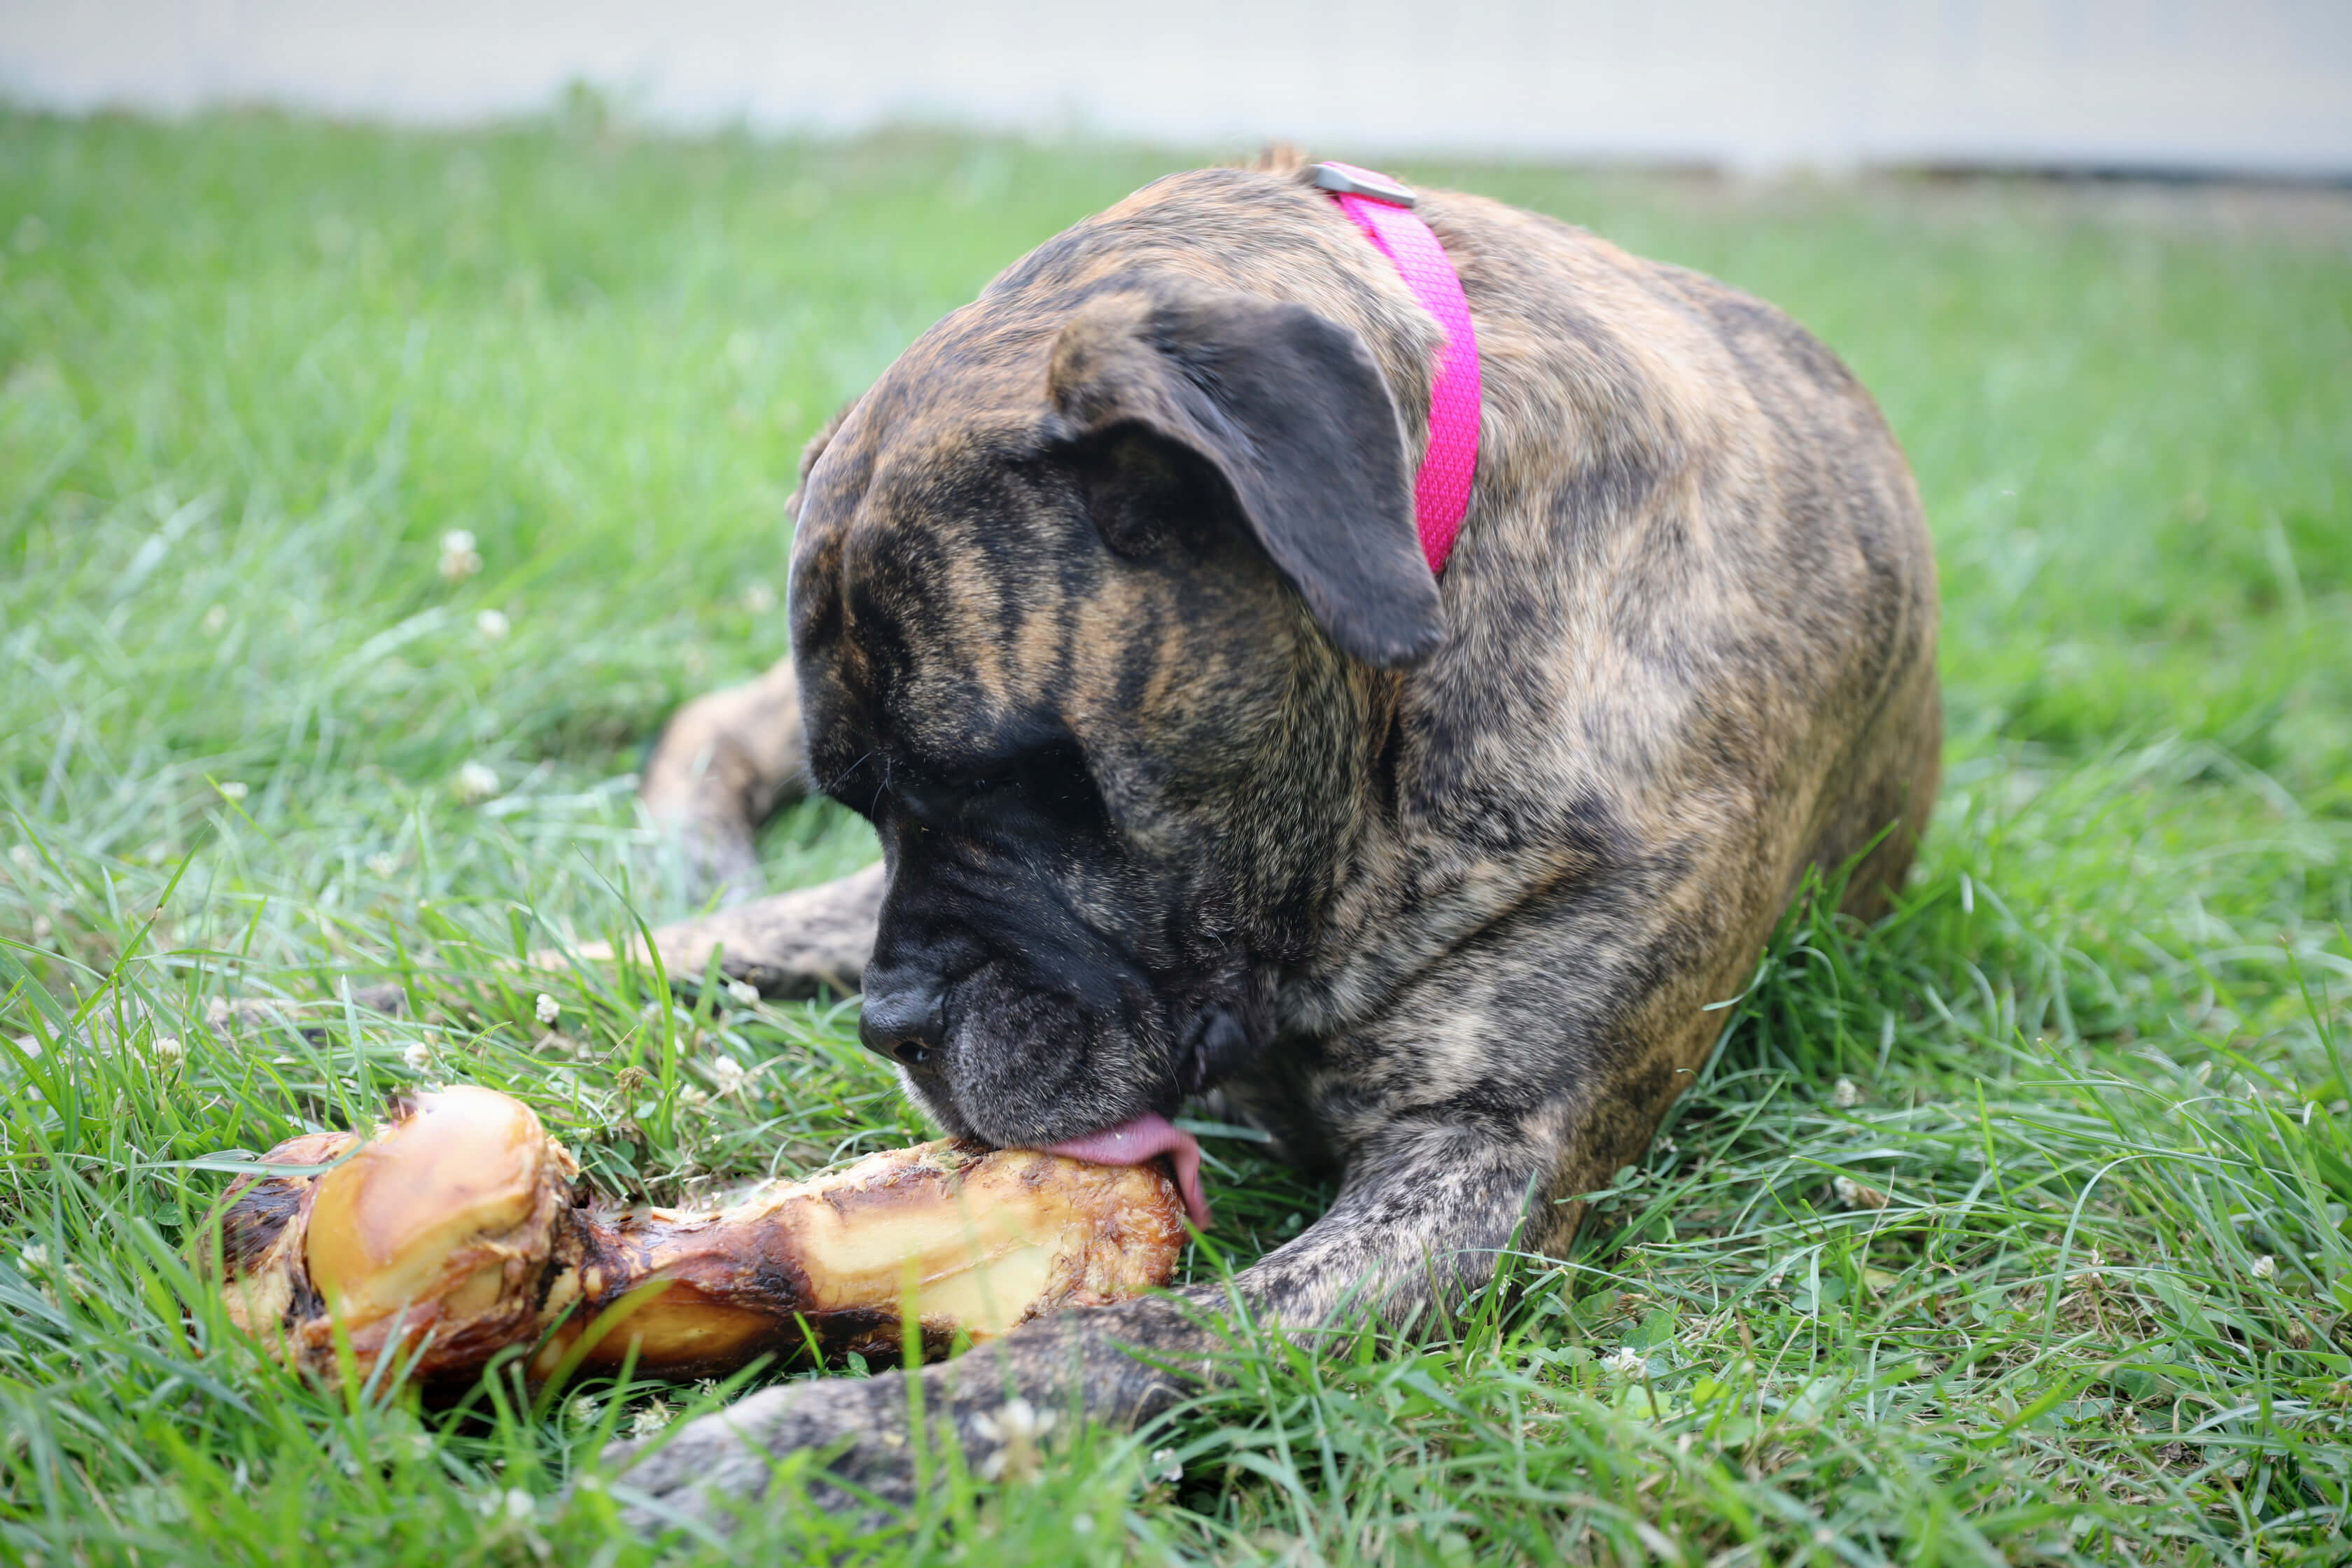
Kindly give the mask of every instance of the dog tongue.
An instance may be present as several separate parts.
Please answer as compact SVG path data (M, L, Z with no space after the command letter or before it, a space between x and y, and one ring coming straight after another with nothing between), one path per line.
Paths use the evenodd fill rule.
M1121 1125L1048 1146L1045 1151L1097 1164L1126 1166L1139 1164L1164 1153L1170 1155L1181 1197L1194 1226L1205 1231L1212 1221L1199 1176L1201 1152L1195 1139L1156 1113L1148 1113Z

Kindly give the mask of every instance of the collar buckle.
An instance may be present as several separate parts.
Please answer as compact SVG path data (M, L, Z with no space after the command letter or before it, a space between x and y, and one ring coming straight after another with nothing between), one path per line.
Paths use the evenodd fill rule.
M1307 169L1313 187L1334 194L1352 195L1410 210L1417 204L1414 193L1405 186L1349 165L1319 162Z

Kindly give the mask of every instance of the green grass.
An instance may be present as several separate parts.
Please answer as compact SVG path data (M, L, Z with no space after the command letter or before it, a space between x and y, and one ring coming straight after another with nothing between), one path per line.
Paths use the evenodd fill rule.
M181 127L0 117L0 1560L60 1563L645 1562L586 1475L605 1434L715 1392L596 1386L537 1415L493 1380L454 1412L308 1387L235 1340L181 1261L238 1152L356 1118L420 1076L493 1083L535 1103L609 1191L671 1196L920 1134L838 1005L661 1008L648 974L582 973L551 1038L497 961L519 949L682 912L678 876L635 818L625 775L665 710L782 652L783 498L800 441L919 330L1031 244L1185 158L905 135L836 145L642 140L586 113L503 132L436 137L232 117ZM1791 926L1766 957L1715 1069L1644 1163L1622 1173L1571 1263L1527 1258L1425 1345L1336 1334L1319 1359L1235 1327L1233 1384L1144 1443L1086 1435L1031 1481L951 1484L899 1530L857 1538L782 1491L740 1547L742 1561L1416 1563L2335 1562L2352 1557L2352 205L2344 198L1911 183L1760 189L1517 167L1423 168L1728 278L1810 321L1874 387L1917 468L1944 566L1952 764L1917 883L1883 927ZM1221 1237L1241 1261L1303 1224L1319 1194L1215 1142ZM766 841L778 884L835 875L871 853L855 822L804 807ZM273 996L320 1027L215 1035L210 1005ZM407 1021L346 1010L338 986L394 978L408 989ZM446 530L474 533L482 570L453 584L436 570ZM715 1097L719 1056L763 1069L742 1094ZM457 780L476 761L498 773L496 796L468 804Z

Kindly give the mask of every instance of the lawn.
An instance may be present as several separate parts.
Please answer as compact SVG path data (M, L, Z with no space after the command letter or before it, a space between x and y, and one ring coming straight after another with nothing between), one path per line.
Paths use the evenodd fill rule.
M582 972L546 1029L504 958L687 911L677 868L635 817L629 773L667 709L783 652L784 498L801 441L923 327L1051 232L1187 157L908 134L829 144L636 137L583 105L539 124L444 136L233 116L176 127L0 116L0 1562L621 1564L720 1548L625 1536L592 1474L600 1446L725 1391L594 1384L536 1406L495 1379L454 1410L309 1386L236 1340L184 1261L238 1161L303 1128L346 1125L417 1081L477 1080L527 1097L609 1192L673 1198L923 1135L854 1032L854 1004L657 1005L649 973ZM1793 921L1763 956L1714 1068L1643 1165L1622 1172L1571 1261L1525 1258L1425 1343L1339 1335L1318 1359L1234 1325L1232 1383L1145 1439L1076 1433L1038 1477L985 1484L955 1475L903 1526L858 1537L781 1489L738 1541L741 1561L1397 1563L2346 1562L2352 1479L2352 195L1917 180L1761 185L1522 167L1412 165L1410 176L1493 192L1753 289L1810 322L1875 389L1916 468L1944 569L1948 782L1913 888L1879 928ZM1213 1138L1212 1186L1232 1263L1297 1230L1321 1194ZM839 875L873 854L862 825L822 805L787 814L763 845L776 886ZM346 984L401 984L406 1018L348 1007ZM274 999L279 1022L216 1028L222 1000Z

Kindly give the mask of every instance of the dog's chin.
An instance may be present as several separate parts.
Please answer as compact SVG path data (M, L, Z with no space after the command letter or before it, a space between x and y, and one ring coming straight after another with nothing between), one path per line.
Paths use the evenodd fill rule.
M992 967L968 976L949 994L945 1047L923 1067L899 1069L908 1097L949 1136L1005 1147L1046 1147L1129 1123L1140 1116L1173 1116L1183 1100L1204 1092L1244 1066L1260 1047L1271 1026L1271 988L1236 973L1223 984L1169 995L1133 983L1117 987L1118 1005L1106 1016L1068 996L1022 985L1016 977Z
M900 1076L910 1099L949 1137L976 1141L999 1148L1044 1148L1154 1113L1172 1113L1177 1097L1149 1085L1113 1086L1096 1079L1057 1103L1037 1104L1028 1095L1001 1096L960 1089L955 1084L920 1078L903 1068Z
M934 1067L900 1070L908 1096L950 1136L974 1139L1000 1147L1044 1147L1129 1121L1141 1114L1173 1112L1180 1093L1165 1029L1150 1016L1151 998L1136 996L1147 1016L1139 1025L1127 1016L1096 1016L1068 997L1023 987L985 971L955 988L948 1006L948 1037Z
M915 1069L901 1066L898 1074L904 1092L919 1112L950 1139L987 1141L958 1108L944 1084L929 1075L920 1074Z

